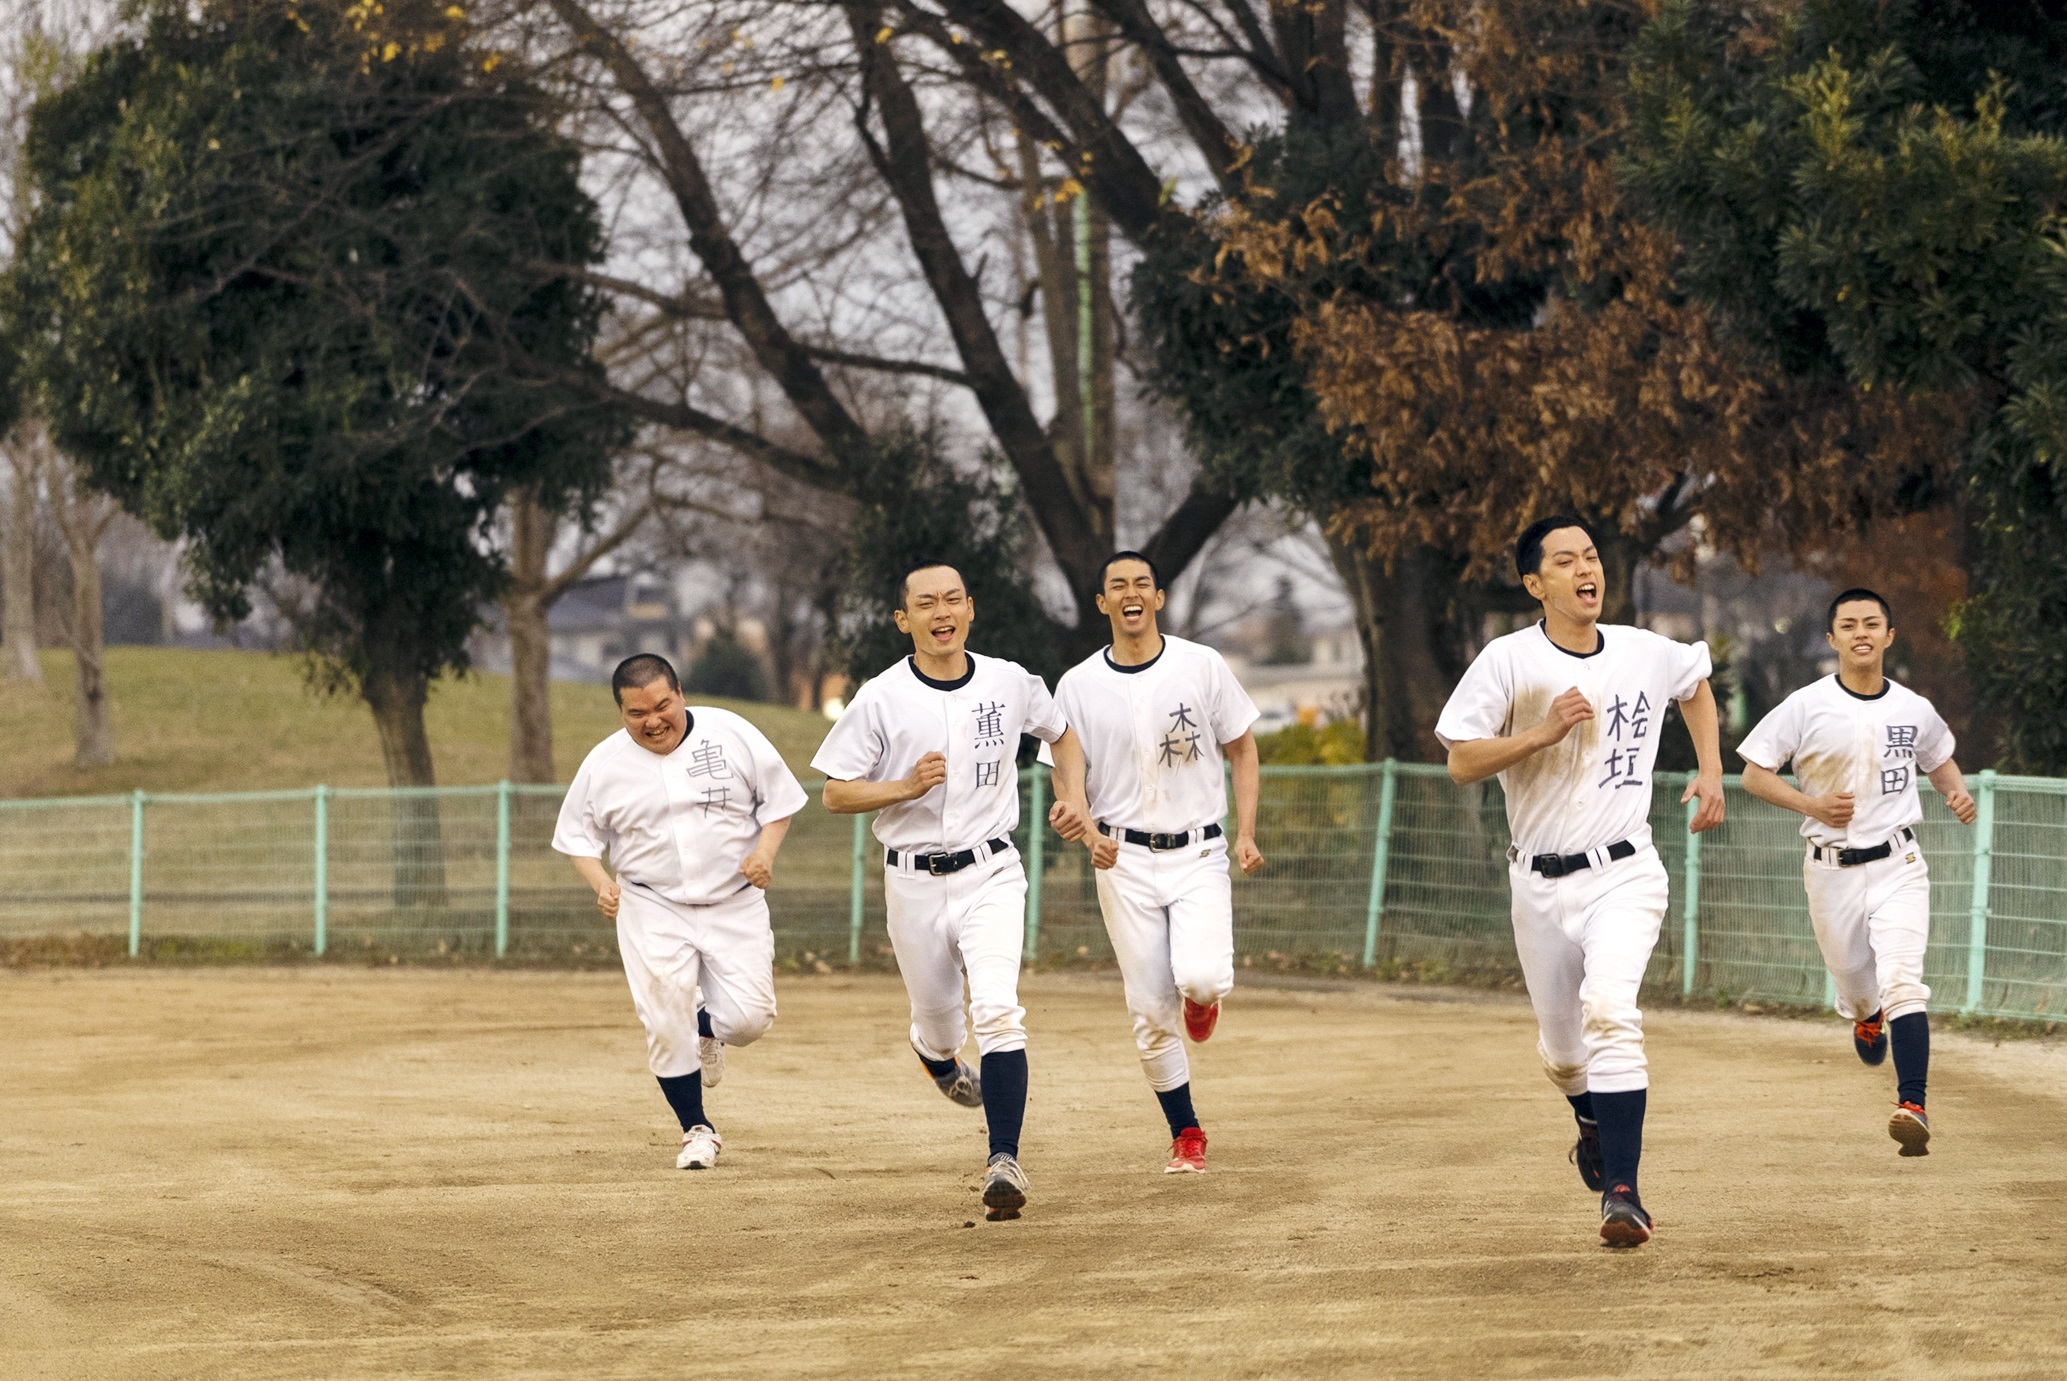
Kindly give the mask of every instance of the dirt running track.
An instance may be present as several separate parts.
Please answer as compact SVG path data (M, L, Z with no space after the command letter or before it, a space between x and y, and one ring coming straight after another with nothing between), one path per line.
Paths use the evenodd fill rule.
M1652 1127L1645 1185L1661 1237L1633 1254L1593 1246L1594 1204L1565 1160L1570 1119L1537 1068L1527 1007L1509 998L1389 987L1241 990L1195 1065L1214 1169L1207 1177L1163 1177L1160 1119L1134 1060L1116 981L1093 975L1029 979L1034 1084L1025 1152L1034 1198L1019 1223L984 1224L975 1200L980 1118L939 1098L905 1049L901 991L891 977L788 979L775 1033L741 1053L711 1105L728 1144L715 1172L674 1172L671 1121L648 1076L622 981L610 975L259 970L18 973L0 981L0 1376L842 1376L2067 1377L2067 1049L1941 1036L1933 1090L1940 1137L1930 1158L1902 1161L1883 1131L1891 1077L1858 1066L1841 1025L1654 1011Z

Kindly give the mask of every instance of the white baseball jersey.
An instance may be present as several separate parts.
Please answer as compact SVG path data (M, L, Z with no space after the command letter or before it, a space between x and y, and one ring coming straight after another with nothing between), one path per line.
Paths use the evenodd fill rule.
M1218 652L1201 644L1165 635L1158 657L1137 667L1113 664L1109 649L1101 650L1063 674L1055 696L1066 722L1076 731L1087 759L1087 796L1092 817L1115 827L1160 833L1181 833L1223 820L1227 807L1221 745L1239 738L1258 719L1257 709Z
M1839 831L1811 817L1804 817L1801 835L1820 846L1873 847L1922 818L1916 778L1937 769L1954 756L1955 736L1927 699L1887 678L1878 696L1858 696L1832 675L1797 690L1761 720L1737 750L1744 760L1778 772L1791 760L1801 789L1812 797L1850 790L1856 801L1849 829Z
M1594 717L1575 726L1561 742L1521 760L1500 773L1512 841L1522 855L1587 852L1626 839L1647 840L1652 775L1666 703L1693 698L1712 668L1706 643L1683 644L1636 626L1599 626L1597 650L1584 655L1567 652L1552 642L1541 623L1494 640L1477 657L1447 701L1434 732L1443 745L1524 733L1548 717L1551 703L1568 689L1579 688L1592 706Z
M619 877L680 905L712 905L751 885L738 871L766 824L794 816L809 799L767 737L741 716L716 707L690 706L688 730L678 748L663 757L642 746L622 729L588 753L563 802L552 843L555 850L573 857L607 857Z
M993 838L1008 838L1020 819L1016 755L1022 732L1052 744L1068 727L1042 679L1011 661L968 653L968 670L960 680L945 682L922 676L911 657L864 683L833 726L811 766L833 780L887 782L908 777L924 754L939 751L946 759L946 780L918 798L888 806L877 812L873 828L878 841L901 852L959 851Z

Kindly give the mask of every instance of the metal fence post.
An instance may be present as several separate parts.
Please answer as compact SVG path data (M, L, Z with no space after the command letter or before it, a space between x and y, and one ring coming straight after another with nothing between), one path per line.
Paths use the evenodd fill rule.
M506 779L499 782L497 792L497 830L494 951L496 958L504 957L507 951L509 931L512 783Z
M1045 848L1047 775L1043 768L1037 764L1031 768L1028 853L1027 863L1028 883L1025 918L1025 950L1023 963L1030 965L1037 959Z
M1974 828L1972 896L1970 905L1967 986L1962 1012L1972 1014L1981 1006L1984 993L1990 892L1991 888L1996 774L1993 769L1984 769L1979 775L1976 794L1977 816Z
M327 945L329 796L330 788L319 783L314 789L313 818L313 952L318 958L325 954Z
M1389 856L1389 843L1396 796L1398 761L1389 757L1383 765L1377 824L1367 908L1362 967L1368 970L1375 967L1377 943L1384 906Z
M1695 975L1698 956L1698 925L1701 872L1701 835L1690 832L1687 839L1683 883L1682 996L1691 996L1695 988ZM1698 797L1686 803L1687 818L1690 827L1700 805Z
M850 966L858 966L860 962L864 915L864 863L866 848L868 815L857 813L854 817L850 898L850 935L848 959Z
M144 816L146 793L140 789L133 792L131 800L131 826L128 955L135 958L140 951L143 899Z

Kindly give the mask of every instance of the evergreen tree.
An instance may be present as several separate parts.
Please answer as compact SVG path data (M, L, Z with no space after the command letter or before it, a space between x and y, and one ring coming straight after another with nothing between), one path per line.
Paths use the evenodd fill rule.
M1736 334L1802 377L1842 377L1864 391L1950 399L1971 408L1962 499L1976 539L1967 599L1953 615L1980 702L2003 725L2002 764L2014 770L2063 773L2067 765L2067 448L2067 267L2058 230L2067 199L2067 13L2058 0L2012 6L1947 0L1811 0L1780 11L1677 0L1647 30L1632 65L1634 128L1625 174L1646 207L1687 246L1681 283L1715 308Z
M579 149L555 130L556 109L477 40L460 8L419 0L304 7L289 0L163 1L34 111L27 153L39 203L11 273L9 300L24 371L59 442L101 487L166 536L185 539L195 595L221 621L244 616L253 584L277 568L312 591L298 628L322 682L359 693L374 712L392 784L429 785L433 770L421 712L432 679L467 665L465 642L505 579L490 527L511 488L528 484L563 507L595 493L624 430L613 415L550 379L588 370L600 299L559 267L592 264L603 250L597 210L579 185Z

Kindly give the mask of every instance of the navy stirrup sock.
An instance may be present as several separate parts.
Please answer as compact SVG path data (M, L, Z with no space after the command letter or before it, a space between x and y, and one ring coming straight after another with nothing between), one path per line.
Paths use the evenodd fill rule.
M1593 1091L1590 1096L1599 1132L1605 1181L1611 1191L1618 1186L1627 1186L1632 1193L1637 1191L1647 1090L1608 1093Z
M685 1132L698 1125L710 1126L703 1105L701 1073L700 1069L684 1076L656 1076L660 1087Z
M697 1012L697 1024L700 1038L715 1038L709 1015L707 1009L699 1008Z
M1579 1121L1584 1124L1593 1124L1597 1122L1591 1092L1575 1095L1565 1095Z
M1199 1126L1192 1102L1189 1082L1169 1091L1156 1091L1156 1095L1168 1123L1173 1140L1185 1129Z
M983 1054L981 1058L982 1099L988 1130L990 1155L1005 1153L1017 1157L1028 1086L1028 1066L1024 1049Z
M958 1060L952 1057L944 1060L934 1060L919 1053L920 1061L930 1075L937 1079L951 1077L957 1072Z
M1929 1031L1927 1014L1921 1010L1894 1019L1888 1024L1898 1084L1898 1100L1924 1107L1929 1057Z

